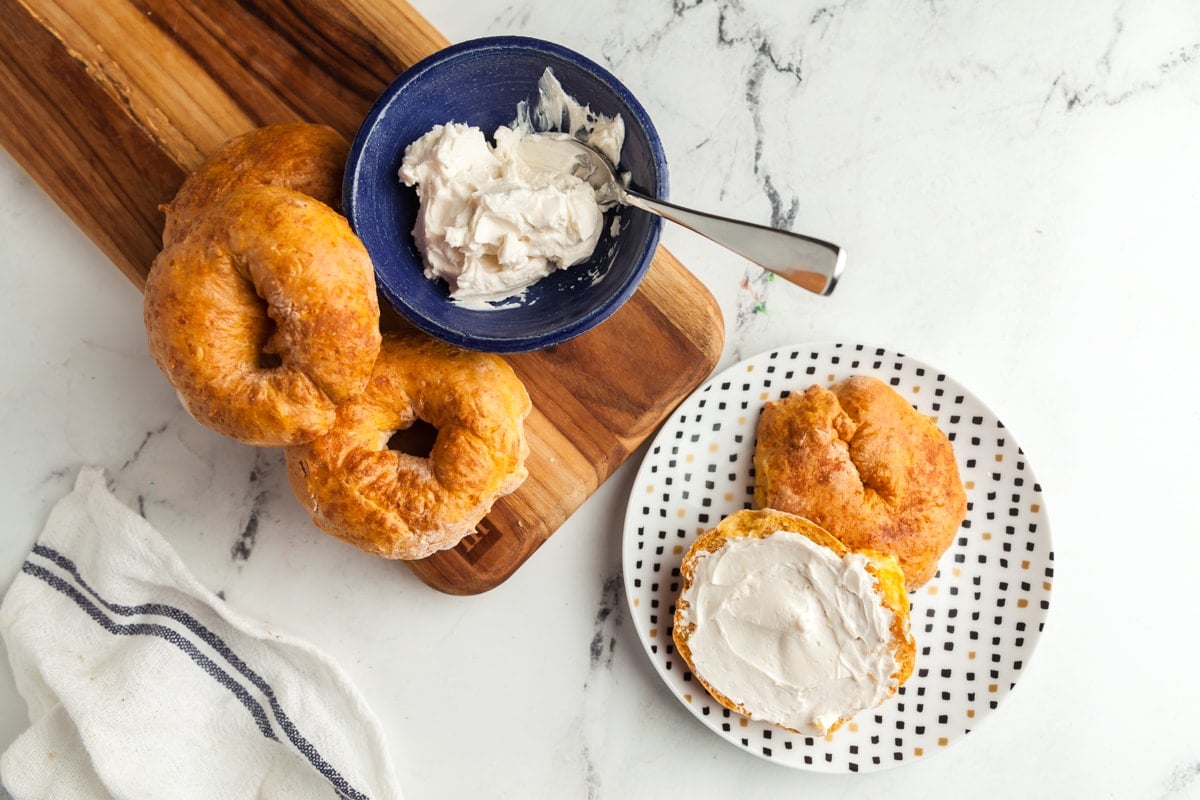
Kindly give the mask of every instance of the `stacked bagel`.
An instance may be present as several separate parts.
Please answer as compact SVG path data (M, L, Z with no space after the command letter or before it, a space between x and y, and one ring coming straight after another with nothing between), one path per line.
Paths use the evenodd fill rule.
M349 143L330 127L306 123L287 123L257 128L227 142L184 181L173 200L164 206L163 248L151 266L145 289L144 316L150 352L187 410L200 423L246 444L284 447L293 489L319 527L365 550L387 558L418 559L453 546L473 530L499 497L516 489L527 476L524 420L532 407L523 383L500 356L461 350L412 330L382 334L374 271L369 255L339 210L342 176ZM392 435L420 421L437 429L436 439L428 455L389 448Z
M907 594L930 580L966 514L966 496L950 441L932 420L920 414L888 385L872 377L854 376L827 387L817 385L766 404L758 422L754 458L755 508L734 513L698 537L685 554L681 566L682 586L674 614L673 639L689 670L721 705L748 717L766 720L799 733L829 735L860 711L874 707L895 693L912 672L915 653Z

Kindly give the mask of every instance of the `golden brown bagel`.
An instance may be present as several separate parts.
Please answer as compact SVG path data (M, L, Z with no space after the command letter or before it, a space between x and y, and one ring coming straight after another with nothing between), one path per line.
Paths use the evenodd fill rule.
M813 520L853 548L871 548L894 554L902 566L910 592L935 575L939 558L952 542L966 512L966 496L950 441L931 420L918 412L888 385L872 377L854 376L826 388L818 386L766 404L758 424L755 457L755 501L758 506L795 513Z
M786 725L781 720L763 717L730 696L745 697L757 679L751 670L742 671L736 681L723 674L721 685L714 684L704 665L696 663L690 642L697 629L689 598L697 587L697 570L703 560L723 550L731 540L744 538L767 539L780 531L800 534L842 560L853 552L863 557L865 570L875 581L872 595L861 600L866 605L878 604L890 612L887 641L880 644L891 654L896 666L883 697L890 697L911 675L915 659L915 643L910 632L908 598L901 569L893 556L873 550L852 550L827 531L811 521L795 515L768 509L736 511L696 539L685 555L680 569L683 585L676 606L672 636L677 649L690 671L719 704L745 716L762 719L800 733L828 733L834 731L862 708L847 708L823 730L803 729ZM809 692L819 693L824 685L836 683L848 676L843 672L838 674L772 675L772 681L780 681L795 688L790 700L798 710L810 701ZM801 644L809 634L803 623L796 622L788 633L788 640ZM770 597L775 593L770 586L762 585L757 592L750 591L749 598ZM809 575L804 565L794 565L798 574ZM834 601L835 608L850 604L843 599ZM767 620L775 619L774 614L763 613ZM773 571L766 575L771 579L780 573ZM772 612L778 613L778 606L769 606Z
M232 190L255 185L278 185L310 196L340 211L341 186L349 145L344 137L326 125L299 122L270 125L254 129L229 140L207 158L201 166L187 177L173 199L162 207L165 217L163 236L164 247L179 240L197 217Z
M245 443L271 446L293 444L314 438L333 424L335 407L364 389L379 348L379 311L372 265L365 249L342 216L320 201L288 189L262 185L235 189L197 217L180 240L164 249L153 263L145 286L144 315L150 352L195 420Z
M524 420L532 408L525 386L507 363L498 356L462 350L414 330L386 334L369 384L361 395L339 407L333 429L309 443L287 448L286 456L291 487L318 527L370 553L394 559L419 559L456 545L487 514L496 499L515 490L527 478ZM393 433L412 427L420 419L437 430L436 440L427 457L388 448Z

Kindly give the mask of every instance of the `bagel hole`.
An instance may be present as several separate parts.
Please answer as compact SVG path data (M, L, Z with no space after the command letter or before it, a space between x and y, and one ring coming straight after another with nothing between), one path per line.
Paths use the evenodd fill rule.
M278 354L265 351L259 351L258 367L265 370L279 368L282 364L282 359Z
M418 419L408 427L395 431L388 440L388 449L400 452L420 458L428 458L431 454L438 432L437 428L424 420Z
M264 328L261 334L261 343L258 349L257 365L259 369L268 370L282 366L282 359L275 347L275 337L278 327L276 321L268 314L264 321Z

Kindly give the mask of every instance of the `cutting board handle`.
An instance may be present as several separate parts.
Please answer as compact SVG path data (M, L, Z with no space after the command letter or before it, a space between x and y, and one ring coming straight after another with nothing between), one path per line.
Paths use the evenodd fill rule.
M446 39L404 0L260 0L253 2L147 0L0 0L0 107L5 108L0 143L139 289L160 244L162 221L159 206L171 198L185 175L228 138L260 125L297 119L326 122L351 137L380 90L405 68L448 44Z

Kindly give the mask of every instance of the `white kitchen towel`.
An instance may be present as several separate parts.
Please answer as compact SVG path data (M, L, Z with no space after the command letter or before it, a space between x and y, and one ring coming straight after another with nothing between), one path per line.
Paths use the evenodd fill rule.
M189 798L204 799L401 798L378 721L338 666L310 644L278 633L239 614L195 580L158 531L111 495L102 470L85 466L80 472L73 492L59 502L0 607L0 626L20 693L27 703L31 725L0 757L0 778L14 799Z

